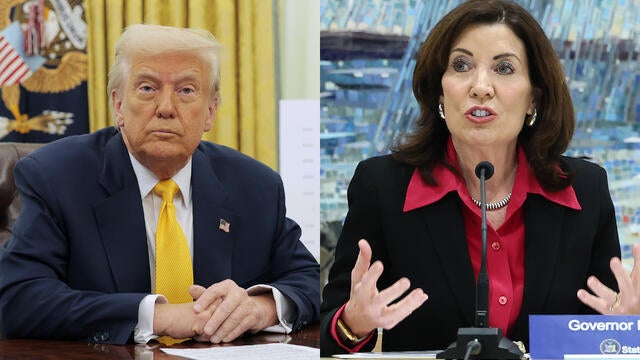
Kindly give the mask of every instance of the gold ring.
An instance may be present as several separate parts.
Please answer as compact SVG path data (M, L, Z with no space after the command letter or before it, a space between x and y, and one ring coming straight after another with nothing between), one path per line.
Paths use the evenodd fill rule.
M621 302L621 298L620 293L616 293L615 302L609 307L609 311L614 311L615 308L619 306Z

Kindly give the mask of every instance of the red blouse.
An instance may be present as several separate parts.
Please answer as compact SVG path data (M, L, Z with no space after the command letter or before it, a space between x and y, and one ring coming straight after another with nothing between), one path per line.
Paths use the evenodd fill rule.
M572 186L556 192L544 190L530 169L523 149L518 147L518 164L511 198L508 204L505 222L496 229L488 223L487 230L487 269L490 281L489 316L489 326L501 328L507 338L518 317L522 305L525 274L525 227L523 205L528 193L539 194L556 203L577 210L581 209ZM464 204L462 208L469 253L476 278L479 271L481 259L481 235L480 231L481 211L473 202L462 177L456 175L440 163L434 167L433 174L438 186L425 184L416 168L409 183L403 211L407 212L436 202L452 191L456 191ZM450 139L446 155L448 162L458 168L455 149ZM429 289L423 290L429 295Z

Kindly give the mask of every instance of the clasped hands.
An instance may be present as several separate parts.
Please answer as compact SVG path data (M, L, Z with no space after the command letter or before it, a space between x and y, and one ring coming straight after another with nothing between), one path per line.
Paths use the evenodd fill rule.
M231 280L224 280L207 288L197 285L192 285L189 290L190 295L194 298L194 302L180 304L156 303L154 311L154 334L176 338L193 338L198 341L216 343L232 341L247 332L255 333L278 322L274 300L271 291L257 295L248 295L246 291Z

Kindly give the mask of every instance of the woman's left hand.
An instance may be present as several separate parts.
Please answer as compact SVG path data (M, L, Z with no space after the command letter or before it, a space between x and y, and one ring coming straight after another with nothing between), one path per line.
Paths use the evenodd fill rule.
M578 290L577 295L582 302L602 314L609 315L640 315L640 243L636 243L633 247L634 266L630 274L625 270L619 258L615 257L611 259L610 264L611 269L616 279L620 291L618 293L603 284L594 276L590 276L587 280L587 285L595 295L594 295L583 289Z

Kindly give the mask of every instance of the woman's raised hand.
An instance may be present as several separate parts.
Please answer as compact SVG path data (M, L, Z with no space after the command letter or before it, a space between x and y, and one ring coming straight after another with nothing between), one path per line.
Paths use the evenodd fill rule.
M410 287L410 281L406 278L401 278L392 285L380 291L376 288L376 284L383 271L383 262L377 261L370 265L372 256L372 249L366 240L362 239L358 242L359 254L351 274L351 284L350 297L341 315L342 319L354 334L362 338L377 328L390 329L408 316L426 301L428 297L421 288L417 288L412 291L401 300L389 306L389 304L403 295Z
M633 247L634 266L630 274L625 270L619 258L615 257L611 259L610 266L618 284L619 292L616 292L603 284L594 276L590 276L587 280L588 287L592 290L595 296L583 289L578 290L577 297L585 304L602 314L629 315L640 315L640 243L636 243Z

